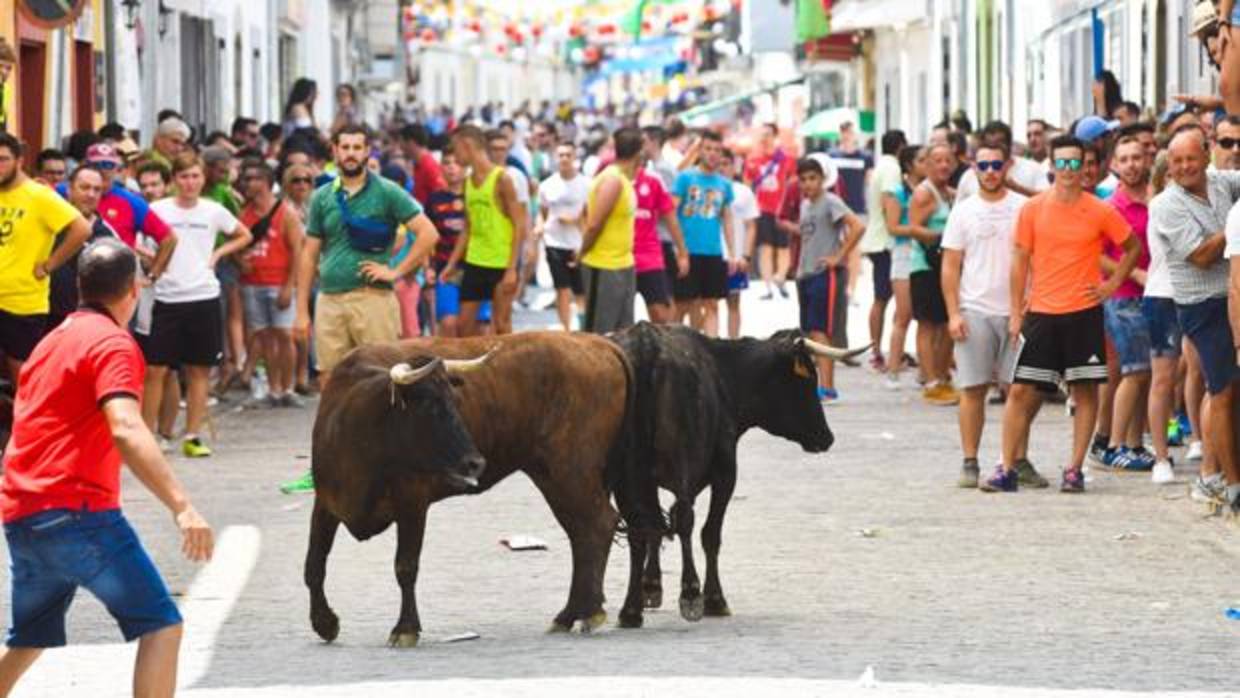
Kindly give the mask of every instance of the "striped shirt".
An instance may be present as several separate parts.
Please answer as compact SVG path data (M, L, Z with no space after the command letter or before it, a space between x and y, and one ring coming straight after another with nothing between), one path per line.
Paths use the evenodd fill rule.
M1158 239L1166 251L1166 265L1171 281L1173 299L1180 305L1190 305L1213 298L1228 297L1229 265L1225 259L1220 259L1207 268L1200 268L1187 259L1210 236L1224 231L1229 211L1240 197L1240 172L1207 172L1207 186L1208 200L1200 198L1172 181L1150 204L1149 237Z

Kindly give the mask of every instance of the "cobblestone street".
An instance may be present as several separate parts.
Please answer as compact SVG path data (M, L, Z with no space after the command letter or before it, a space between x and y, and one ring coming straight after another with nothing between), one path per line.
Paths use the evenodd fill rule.
M341 533L329 562L327 591L343 625L338 643L324 646L312 632L301 574L311 498L280 496L275 486L305 466L313 410L270 412L260 421L223 409L217 419L220 446L214 459L174 463L217 530L226 530L215 563L203 572L179 561L171 522L132 481L126 483L128 513L188 609L182 683L204 696L571 695L838 695L861 689L857 678L873 666L881 695L1056 695L1055 691L1006 691L1013 688L1223 692L1240 643L1240 623L1225 618L1224 609L1240 600L1235 574L1240 547L1236 528L1203 516L1181 485L1156 488L1144 477L1095 473L1086 497L1069 497L1049 490L994 497L954 488L958 460L954 409L924 406L913 392L889 393L863 368L840 373L845 403L827 411L838 442L825 456L809 456L791 444L756 431L741 441L741 479L724 531L721 576L735 617L688 624L675 612L679 555L664 546L665 604L638 632L613 627L628 568L627 553L614 548L607 581L609 625L593 636L548 636L544 632L568 591L568 544L539 495L523 476L513 477L481 497L451 499L432 508L417 590L425 632L418 648L401 652L384 646L398 607L391 532L363 545ZM99 603L82 594L71 613L71 649L46 654L16 696L123 695L132 656ZM1061 408L1047 408L1034 430L1034 460L1048 476L1056 476L1069 427ZM795 306L746 297L755 331L779 327ZM546 552L510 553L498 540L512 534L530 534L550 542ZM992 427L984 439L983 461L993 463L999 434ZM445 643L445 639L470 631L482 636L476 641ZM695 677L747 680L719 684ZM6 568L0 598L8 599Z

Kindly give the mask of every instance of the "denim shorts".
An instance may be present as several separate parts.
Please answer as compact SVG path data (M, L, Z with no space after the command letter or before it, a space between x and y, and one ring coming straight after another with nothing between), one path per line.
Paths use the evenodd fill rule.
M288 330L293 327L296 314L295 306L291 298L288 307L281 309L278 305L278 297L282 287L274 286L242 285L242 291L246 322L251 330L258 331L271 328Z
M1145 297L1142 301L1142 308L1149 330L1151 357L1156 358L1178 358L1182 352L1182 334L1174 302L1171 298Z
M118 623L126 642L183 621L157 569L119 509L97 512L54 509L4 524L11 562L11 626L5 643L10 647L54 648L66 645L65 617L78 587L84 587L99 599Z
M1114 345L1118 356L1122 375L1127 375L1149 371L1151 366L1151 338L1148 324L1142 309L1142 299L1138 297L1108 299L1104 304L1104 325L1107 335Z
M1236 352L1228 316L1228 298L1222 297L1187 305L1177 304L1177 315L1183 331L1199 354L1202 371L1208 392L1212 395L1220 394L1233 382L1240 378L1236 363Z

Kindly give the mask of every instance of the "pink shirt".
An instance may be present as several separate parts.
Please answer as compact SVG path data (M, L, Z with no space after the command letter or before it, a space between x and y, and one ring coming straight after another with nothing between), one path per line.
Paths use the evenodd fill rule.
M1147 234L1149 211L1147 203L1132 200L1121 185L1107 200L1120 214L1123 219L1131 226L1134 237L1140 242L1141 251L1136 268L1147 271L1150 263L1150 255ZM1143 296L1144 288L1129 278L1120 287L1112 298L1139 298ZM1123 248L1107 240L1104 244L1104 253L1110 258L1118 262L1123 256Z
M650 174L644 168L639 170L635 180L635 187L637 198L637 206L634 230L634 246L635 268L637 273L664 269L664 262L662 246L658 236L657 227L658 220L664 215L674 210L675 205L673 200L658 177Z

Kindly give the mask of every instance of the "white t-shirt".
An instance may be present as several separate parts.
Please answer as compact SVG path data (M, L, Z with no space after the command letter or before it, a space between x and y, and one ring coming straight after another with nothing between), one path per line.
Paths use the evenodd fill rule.
M942 239L942 248L958 250L963 253L960 286L960 308L992 316L1007 316L1010 312L1010 272L1016 222L1020 209L1027 200L1025 196L1009 191L1001 201L990 203L978 196L973 196L956 204L950 213Z
M512 180L516 190L517 199L520 203L525 204L528 210L530 199L529 179L520 169L514 166L506 166L505 170Z
M562 249L579 250L582 242L582 234L580 220L587 202L590 182L588 178L578 172L572 180L565 181L560 174L556 173L547 178L539 187L539 201L548 213L545 228L545 243L547 247ZM579 219L579 223L574 225L565 224L560 220L560 216Z
M1165 242L1160 235L1148 234L1147 239L1150 256L1144 293L1144 297L1173 299L1173 290L1169 267L1166 260L1167 250ZM1229 213L1226 229L1230 249L1231 231L1233 227L1232 217Z
M1026 158L1017 157L1013 159L1013 163L1009 171L1009 178L1021 186L1036 192L1047 191L1051 186L1045 166L1041 164ZM979 190L977 176L975 169L971 167L962 176L957 188L956 201L958 203L977 194Z
M189 209L180 207L174 198L168 198L152 203L151 209L175 231L177 238L177 244L165 271L155 284L155 299L164 303L184 303L219 298L221 287L209 262L218 234L232 236L238 229L238 220L224 207L211 200L199 199L195 206Z
M733 200L730 207L733 229L733 257L739 260L746 255L748 242L747 237L748 223L758 218L760 213L754 192L750 187L741 182L733 181Z

